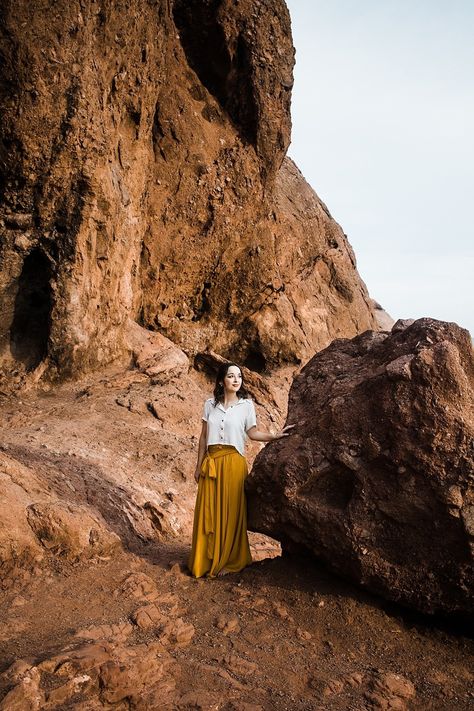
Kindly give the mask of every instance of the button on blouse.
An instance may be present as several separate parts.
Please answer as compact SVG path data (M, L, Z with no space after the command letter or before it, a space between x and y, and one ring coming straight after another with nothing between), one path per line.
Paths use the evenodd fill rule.
M253 401L249 398L240 398L237 403L229 406L226 411L223 404L219 403L215 407L213 397L205 400L202 418L208 423L207 432L207 446L213 444L224 444L233 445L244 457L246 433L249 429L257 424L255 408Z

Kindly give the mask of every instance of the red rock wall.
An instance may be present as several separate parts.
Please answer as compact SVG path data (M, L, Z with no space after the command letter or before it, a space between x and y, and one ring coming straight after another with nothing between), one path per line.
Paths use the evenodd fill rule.
M69 377L128 356L125 331L128 317L165 334L191 355L209 347L259 370L286 362L299 363L336 336L349 336L376 326L371 303L345 236L291 162L284 159L290 138L290 98L294 57L288 12L282 0L234 3L205 0L190 2L29 2L3 3L0 162L2 200L0 362L4 375L20 382L26 370L35 377Z

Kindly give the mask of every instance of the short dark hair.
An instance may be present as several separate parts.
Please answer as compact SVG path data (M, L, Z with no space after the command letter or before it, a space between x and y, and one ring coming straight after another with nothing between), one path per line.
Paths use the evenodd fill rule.
M238 397L249 398L249 394L244 383L244 375L241 368L238 364L231 362L221 363L218 368L216 376L214 391L214 407L219 403L224 401L224 388L223 381L228 371L229 367L234 366L239 368L242 378L241 386L237 393Z

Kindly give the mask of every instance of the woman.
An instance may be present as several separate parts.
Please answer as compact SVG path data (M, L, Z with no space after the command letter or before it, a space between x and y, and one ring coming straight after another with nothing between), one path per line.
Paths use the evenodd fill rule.
M269 442L289 435L293 425L287 425L281 432L274 434L258 430L254 405L245 387L241 370L236 364L225 363L220 366L217 374L213 398L206 400L202 417L202 429L199 442L198 460L194 476L198 486L194 516L192 547L188 562L189 569L196 578L206 575L210 577L239 571L251 562L251 557L247 533L247 517L244 484L248 469L244 453L246 435L254 441Z

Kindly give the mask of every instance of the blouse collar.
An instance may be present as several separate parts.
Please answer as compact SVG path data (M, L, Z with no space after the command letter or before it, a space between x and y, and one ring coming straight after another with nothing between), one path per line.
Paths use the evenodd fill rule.
M221 402L218 403L217 407L224 411L225 412L231 408L240 404L244 402L244 398L240 397L238 401L234 404L230 405L226 410Z

